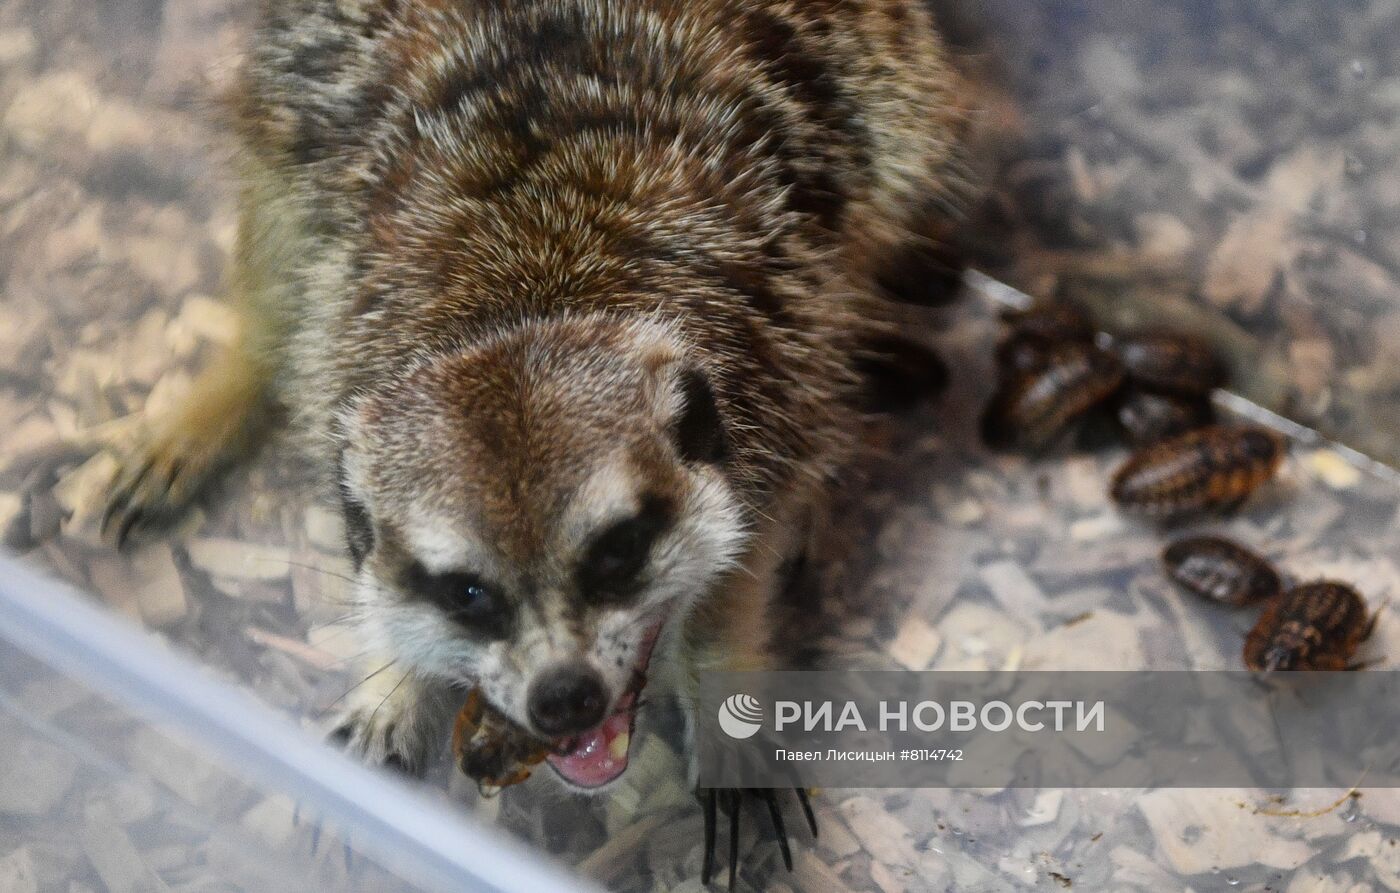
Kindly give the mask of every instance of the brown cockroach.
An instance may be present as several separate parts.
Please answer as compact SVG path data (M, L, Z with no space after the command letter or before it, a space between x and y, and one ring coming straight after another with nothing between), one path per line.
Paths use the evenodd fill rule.
M1123 378L1122 366L1114 356L1088 343L1071 342L1053 346L1048 350L1044 364L1039 368L1004 379L988 405L983 418L983 434L988 445L997 448L1019 448L1037 450L1045 449L1076 420L1115 393Z
M1037 371L1045 366L1052 349L1051 343L1039 338L1013 332L998 345L996 353L997 368L1001 376L1008 378Z
M1118 469L1112 480L1110 495L1122 509L1151 518L1168 521L1203 512L1233 510L1276 473L1287 451L1287 441L1279 434L1263 427L1213 425L1186 433L1139 450Z
M1003 311L1002 319L1008 323L1015 335L1040 339L1045 342L1056 343L1068 341L1091 341L1094 336L1094 328L1088 317L1077 306L1061 301L1048 301L1034 303L1027 308Z
M1175 541L1162 552L1162 559L1168 578L1188 592L1230 606L1239 607L1267 600L1279 595L1284 587L1279 574L1267 560L1232 540L1214 536L1199 536Z
M1214 417L1212 408L1206 400L1150 393L1133 388L1124 395L1116 408L1116 416L1119 426L1129 442L1136 446L1145 446L1213 423Z
M479 689L472 688L454 723L452 746L456 765L466 775L476 781L483 794L490 795L505 787L520 783L529 777L534 767L544 760L552 750L549 743L536 738L510 721L487 704Z
M1146 332L1117 340L1115 347L1130 381L1144 390L1193 397L1203 397L1225 382L1225 370L1220 358L1206 341L1186 335L1163 332Z
M1366 604L1358 592L1348 584L1332 581L1322 581L1297 586L1270 603L1246 638L1243 651L1244 662L1249 669L1256 671L1292 670L1335 670L1356 669L1351 660L1361 643L1370 636L1378 615L1368 615Z

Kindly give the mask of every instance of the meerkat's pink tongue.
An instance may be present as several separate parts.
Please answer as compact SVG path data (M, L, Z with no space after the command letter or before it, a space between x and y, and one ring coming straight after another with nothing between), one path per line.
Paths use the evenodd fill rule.
M655 622L645 636L630 688L620 699L613 713L597 726L574 737L567 742L567 750L548 756L547 761L566 780L581 788L594 788L607 784L620 776L627 768L632 726L636 716L637 701L646 683L646 676L651 654L661 630L664 618Z
M547 760L562 776L575 785L585 788L599 787L619 777L627 768L635 695L629 695L619 709L597 726L575 737L570 743L570 748L566 753L550 755Z

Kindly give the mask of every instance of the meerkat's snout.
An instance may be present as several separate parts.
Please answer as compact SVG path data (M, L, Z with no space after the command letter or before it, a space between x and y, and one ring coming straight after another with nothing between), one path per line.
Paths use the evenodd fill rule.
M527 700L527 712L535 729L544 736L556 738L581 733L598 725L603 719L610 699L601 675L595 670L582 662L574 661L550 668L538 677L530 687Z

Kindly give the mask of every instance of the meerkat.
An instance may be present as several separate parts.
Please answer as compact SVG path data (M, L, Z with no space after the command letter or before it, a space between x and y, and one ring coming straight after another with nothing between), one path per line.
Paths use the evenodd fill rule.
M116 481L104 525L119 543L173 519L284 416L302 433L343 506L360 626L387 671L355 692L338 725L348 748L368 761L417 771L440 746L465 688L477 687L497 711L556 746L548 762L572 789L601 791L624 772L642 685L686 693L704 670L768 666L775 592L856 440L865 346L896 334L886 294L892 285L919 289L918 260L936 249L926 234L947 229L966 190L963 95L945 49L919 0L268 0L250 44L231 108L241 143L241 218L232 278L243 334L198 380L180 412L153 422Z

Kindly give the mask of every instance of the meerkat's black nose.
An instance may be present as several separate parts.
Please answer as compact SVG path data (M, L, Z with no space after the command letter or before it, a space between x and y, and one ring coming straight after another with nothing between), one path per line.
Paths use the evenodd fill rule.
M528 694L528 711L531 720L540 733L553 737L576 734L596 726L602 721L607 705L607 691L599 674L584 664L562 664L546 671L532 684Z

